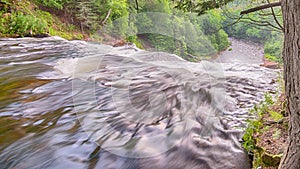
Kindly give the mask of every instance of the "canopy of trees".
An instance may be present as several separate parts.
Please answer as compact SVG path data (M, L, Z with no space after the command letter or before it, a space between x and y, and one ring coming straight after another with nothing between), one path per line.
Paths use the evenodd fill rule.
M89 0L85 1L65 0L35 0L32 2L25 0L2 0L0 7L0 36L33 36L47 34L61 36L68 39L81 39L85 37L90 37L98 41L111 41L112 38L123 39L133 42L139 47L145 46L145 47L177 54L188 60L195 61L207 56L226 49L229 45L228 36L242 39L246 39L264 44L266 56L272 60L281 61L282 37L281 33L271 32L254 26L247 22L238 23L234 26L228 26L236 21L236 17L243 8L249 7L247 3L236 1L229 10L223 10L215 9L227 4L233 0L204 1L178 0L174 1L166 0L121 0L117 1L111 0ZM151 17L147 13L156 12L167 14L163 18ZM262 20L260 15L253 15L252 20ZM162 29L167 29L169 34L161 34ZM234 17L227 17L232 14ZM205 15L197 15L205 13Z

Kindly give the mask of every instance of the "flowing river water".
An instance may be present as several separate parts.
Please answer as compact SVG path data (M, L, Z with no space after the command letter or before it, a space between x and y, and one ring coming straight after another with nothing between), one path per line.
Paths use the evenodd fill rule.
M241 169L250 168L249 158L241 146L241 137L246 125L246 120L250 118L249 109L262 100L265 92L275 93L277 89L277 71L259 66L262 62L262 48L258 45L248 43L232 39L232 51L223 51L215 61L204 61L197 63L192 63L185 61L174 55L161 52L148 52L140 50L132 46L116 47L78 41L68 41L55 37L38 39L27 38L17 39L0 39L0 169L14 168L19 169L60 169L64 168L83 169L150 169L154 168L161 169L201 169L236 168Z

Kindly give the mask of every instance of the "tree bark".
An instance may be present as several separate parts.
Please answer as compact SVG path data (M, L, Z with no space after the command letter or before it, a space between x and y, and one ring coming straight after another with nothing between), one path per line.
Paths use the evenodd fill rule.
M289 115L289 137L287 141L287 147L284 155L281 161L279 168L282 169L300 169L300 0L282 0L282 8L284 24L284 47L283 51L284 71L285 89L287 100L287 111Z

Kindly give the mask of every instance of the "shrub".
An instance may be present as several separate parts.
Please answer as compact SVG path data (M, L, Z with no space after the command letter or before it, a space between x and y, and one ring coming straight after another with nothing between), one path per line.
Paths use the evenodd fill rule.
M17 35L21 36L30 35L36 35L45 33L47 27L47 23L45 21L35 17L31 15L26 15L22 13L18 12L11 13L10 18L9 31L6 33L9 33L11 35Z

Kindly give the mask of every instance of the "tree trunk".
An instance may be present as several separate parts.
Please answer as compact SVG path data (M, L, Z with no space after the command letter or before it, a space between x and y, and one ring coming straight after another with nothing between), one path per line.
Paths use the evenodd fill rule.
M84 27L82 22L80 23L81 33L84 34L85 34L84 31Z
M282 8L284 24L284 48L283 52L284 70L285 89L287 100L287 111L289 115L289 137L287 141L287 148L280 164L279 169L300 169L300 0L282 0Z

